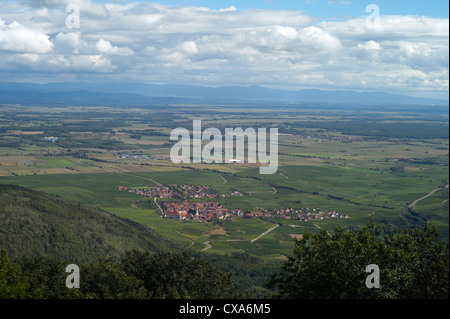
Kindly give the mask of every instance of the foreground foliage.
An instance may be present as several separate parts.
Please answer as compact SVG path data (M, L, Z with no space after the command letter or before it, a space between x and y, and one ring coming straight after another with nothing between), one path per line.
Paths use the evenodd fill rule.
M96 262L80 266L80 289L69 289L65 286L66 276L64 263L49 258L37 257L27 258L16 261L10 261L4 249L0 256L0 298L20 299L39 298L65 299L70 298L95 299L224 299L245 298L250 296L240 290L230 275L206 261L194 259L191 253L187 251L171 251L155 253L135 250L127 253L121 260L115 260L108 258L102 258Z
M267 285L274 298L294 299L315 298L388 298L431 299L449 298L449 248L439 240L439 234L434 227L425 226L423 230L385 234L371 223L356 232L337 228L332 236L325 231L315 234L305 234L303 238L297 241L293 254L271 277ZM222 299L251 298L256 296L247 291L243 291L230 274L215 266L205 259L197 257L187 250L154 252L133 250L121 258L102 258L95 262L80 266L81 289L66 289L65 284L65 263L53 259L41 257L23 258L12 262L7 256L6 251L2 251L0 257L0 298L78 298L101 299ZM370 275L366 271L366 265L375 264L380 268L380 288L367 289L366 278Z
M437 228L426 225L423 230L384 233L377 227L372 224L368 224L359 231L346 231L339 226L332 235L323 230L318 234L305 234L302 239L296 241L296 245L292 256L285 262L280 271L272 276L268 286L277 290L277 297L282 298L418 298L449 298L449 246L440 241ZM367 265L376 264L380 270L380 289L374 288L370 289L366 287L366 278L371 274L365 272Z

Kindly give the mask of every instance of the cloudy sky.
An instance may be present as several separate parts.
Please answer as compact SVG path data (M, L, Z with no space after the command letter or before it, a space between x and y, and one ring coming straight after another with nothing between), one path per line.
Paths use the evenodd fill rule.
M329 89L380 90L395 93L448 99L449 75L449 31L448 2L443 0L413 1L381 1L262 0L237 1L229 0L169 0L165 1L123 0L0 0L0 81L42 83L68 81L94 81L143 82L155 84L184 84L208 86L237 85L241 86L258 85L288 89L318 88Z

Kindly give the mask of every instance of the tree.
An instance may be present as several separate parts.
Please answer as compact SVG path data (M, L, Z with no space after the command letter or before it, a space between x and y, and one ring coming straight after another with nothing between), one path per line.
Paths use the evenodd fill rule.
M24 277L21 268L17 265L10 262L8 255L6 250L0 250L0 299L10 298L13 299L21 299L29 297L29 291L30 285L26 277Z
M104 258L92 264L84 266L80 269L80 278L81 282L80 287L81 292L86 298L103 299L143 299L148 298L148 293L142 282L136 278L125 273L122 266L116 263L110 258Z
M65 271L67 264L61 261L46 257L40 256L35 256L33 257L28 257L17 260L16 263L22 270L22 274L23 278L26 278L29 284L29 298L61 299L76 298L83 298L78 289L68 289L65 284L65 280L68 274Z
M211 263L203 260L194 259L191 253L186 250L180 252L178 251L161 252L153 253L146 251L144 252L135 250L128 253L122 261L123 266L126 273L143 281L152 298L163 299L163 298L174 299L182 298L183 299L207 299L238 298L243 296L229 274L226 274L220 269L211 265Z
M448 248L439 239L439 235L435 227L425 226L423 230L406 231L399 233L384 234L380 228L376 227L373 223L369 223L357 232L352 230L346 231L341 227L337 227L332 235L323 230L318 234L304 234L303 238L297 240L293 253L283 265L280 270L272 276L268 283L268 287L276 290L279 298L401 298L448 298L448 273L449 267ZM366 287L365 281L369 273L364 272L369 264L376 264L380 270L380 289Z

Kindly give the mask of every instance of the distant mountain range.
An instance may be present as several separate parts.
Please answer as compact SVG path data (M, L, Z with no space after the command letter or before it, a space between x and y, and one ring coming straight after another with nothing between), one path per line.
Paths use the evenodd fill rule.
M326 90L310 89L291 91L255 86L244 87L232 86L216 87L218 88L183 85L159 85L136 83L55 83L47 84L13 83L0 82L0 104L55 105L108 105L115 106L119 105L142 106L180 104L211 104L215 105L224 104L237 105L260 104L282 105L297 104L345 104L367 106L398 106L415 105L444 106L448 107L449 101L445 100L426 98L419 98L401 95L395 95L383 92L330 91Z

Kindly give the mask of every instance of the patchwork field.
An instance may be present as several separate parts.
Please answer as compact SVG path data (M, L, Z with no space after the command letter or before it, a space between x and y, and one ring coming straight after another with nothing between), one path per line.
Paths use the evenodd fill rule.
M162 235L198 251L223 254L234 252L244 252L265 258L280 258L290 253L296 238L300 238L305 232L332 231L336 225L356 228L372 219L386 229L403 229L429 223L436 225L448 241L448 114L430 114L418 111L401 113L385 110L355 113L343 110L334 112L308 109L256 110L206 108L174 109L164 111L104 108L23 108L19 110L3 107L1 114L0 137L0 183L21 185L101 208L114 214L147 225ZM173 141L168 140L171 130L177 127L192 128L192 120L200 118L205 127L216 127L222 130L227 127L279 127L279 170L274 175L259 175L259 164L174 164L168 158ZM228 198L212 199L231 209L256 212L262 209L294 209L306 208L317 211L334 211L349 217L316 219L305 221L272 217L249 218L241 217L232 220L215 220L211 222L198 222L163 218L153 199L117 190L115 186L136 187L156 185L208 185L221 194L239 191L243 196ZM43 137L58 137L57 141L46 141Z

